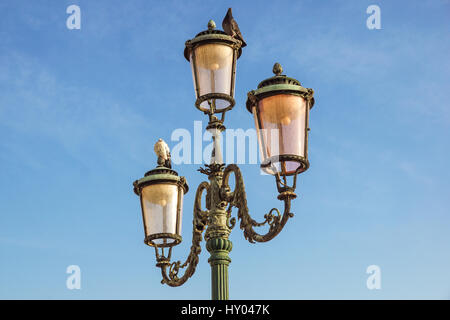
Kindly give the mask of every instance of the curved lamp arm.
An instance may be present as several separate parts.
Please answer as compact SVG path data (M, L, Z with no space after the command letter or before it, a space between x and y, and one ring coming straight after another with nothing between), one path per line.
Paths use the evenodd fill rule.
M279 190L281 194L277 197L284 202L284 210L282 216L277 208L272 208L268 213L264 215L265 220L260 223L251 218L247 205L246 195L243 177L239 167L234 164L230 164L224 169L223 178L221 189L221 197L229 203L228 213L231 214L232 207L238 208L238 219L242 220L239 227L243 230L244 236L250 243L261 242L266 242L272 239L279 234L290 217L293 217L293 213L290 213L291 202L296 196L293 192L292 187L287 190ZM269 224L269 230L266 234L262 235L254 231L254 227L259 227L264 225ZM233 192L230 191L228 180L231 173L234 173L235 179L235 188ZM230 221L230 227L234 226L236 221L234 217ZM280 179L277 176L277 185Z
M201 251L200 243L202 240L202 234L207 223L207 218L208 212L201 209L201 203L202 195L204 190L209 190L209 182L202 182L198 187L195 198L193 214L193 231L192 244L189 255L183 264L179 261L170 263L172 246L169 250L169 253L167 257L158 253L157 247L155 247L157 263L156 266L161 268L161 271L163 279L161 282L173 287L179 286L185 283L194 273L199 260L199 255ZM178 276L179 270L184 268L187 267L184 274L180 279Z

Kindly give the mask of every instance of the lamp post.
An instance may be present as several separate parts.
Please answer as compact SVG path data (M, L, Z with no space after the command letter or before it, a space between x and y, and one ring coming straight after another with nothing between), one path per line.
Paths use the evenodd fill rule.
M198 170L209 178L198 186L194 200L192 242L190 253L185 261L171 261L173 247L181 242L182 197L188 190L187 181L171 168L169 150L163 141L158 141L155 147L158 157L158 166L133 183L135 193L140 196L145 235L144 243L155 248L156 262L162 273L162 283L174 287L184 284L194 273L199 260L202 239L206 240L206 248L210 253L212 300L225 300L229 298L228 283L228 267L231 261L229 254L233 246L228 236L236 223L236 218L232 216L232 209L237 207L237 216L245 238L252 243L269 241L281 232L291 216L291 201L296 198L295 190L298 174L308 169L307 147L309 110L314 105L313 90L304 88L297 80L282 75L282 68L277 62L273 69L275 76L261 82L257 89L248 93L247 108L254 116L262 160L261 169L275 177L279 200L283 203L284 208L281 213L276 207L264 215L264 221L258 223L249 214L244 182L240 169L234 164L224 165L221 155L220 143L215 143L211 163ZM217 142L225 128L224 123L225 113L235 106L234 93L236 62L241 54L242 41L215 28L215 23L210 19L207 31L200 32L195 38L186 42L184 55L191 65L196 99L195 106L209 117L207 129L213 133L213 140ZM264 234L256 233L255 227L269 226L268 232ZM233 173L236 187L231 191L229 180ZM206 199L205 209L201 204L203 195ZM181 269L185 269L183 276L179 275ZM292 177L290 184L287 177Z

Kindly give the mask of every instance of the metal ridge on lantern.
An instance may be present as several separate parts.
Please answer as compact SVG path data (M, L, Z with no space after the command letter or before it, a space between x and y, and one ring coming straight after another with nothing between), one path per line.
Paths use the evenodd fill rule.
M197 34L195 38L186 41L184 53L185 58L191 63L196 100L195 105L199 110L210 115L222 113L222 120L225 112L232 109L235 104L234 95L235 79L236 61L240 56L242 52L241 46L242 42L220 30L215 29L216 23L211 19L208 23L208 29Z
M283 69L279 63L275 63L273 70L275 76L264 80L260 82L257 89L249 92L246 107L249 112L253 113L259 141L262 160L261 168L267 173L274 175L291 176L305 171L310 167L307 154L309 111L314 104L313 89L304 88L298 80L282 75Z

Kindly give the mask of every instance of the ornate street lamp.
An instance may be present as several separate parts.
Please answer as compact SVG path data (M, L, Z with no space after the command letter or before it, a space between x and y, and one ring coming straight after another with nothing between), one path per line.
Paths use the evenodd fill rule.
M264 217L264 222L257 222L249 215L244 182L240 169L234 164L224 165L221 156L220 143L215 143L210 164L198 170L209 178L198 186L195 197L193 215L193 234L190 252L185 262L177 261L171 262L172 248L181 241L182 198L188 189L185 179L171 169L170 153L166 144L161 139L155 144L155 151L158 156L158 167L150 171L141 179L134 182L134 192L140 196L145 232L145 243L155 248L157 264L162 274L162 283L171 286L179 286L186 282L194 273L199 260L202 238L206 240L206 247L211 256L208 260L211 266L212 299L219 300L228 299L228 267L231 260L229 256L232 246L229 235L236 223L236 218L232 216L232 209L237 208L237 216L245 238L251 243L269 241L279 234L293 213L290 212L291 202L295 197L296 179L298 174L305 171L309 166L307 155L307 138L309 110L314 102L312 89L304 89L297 80L281 75L282 71L280 64L275 64L274 70L275 76L260 83L257 90L248 93L247 108L254 116L263 159L261 169L275 176L278 190L278 199L282 201L284 206L282 213L276 208L271 209ZM215 141L224 129L224 114L234 106L234 89L236 60L241 55L242 36L229 11L223 23L224 30L229 30L231 34L216 30L214 21L208 22L208 30L200 33L193 39L186 42L184 54L187 60L191 62L196 98L195 106L209 116L207 130L213 131ZM265 234L258 234L254 228L268 225L269 229ZM229 180L232 173L235 177L234 190L229 187ZM288 185L287 176L293 176L293 185ZM202 208L202 199L205 195L205 208ZM179 276L180 270L185 268L184 274ZM217 118L216 114L222 114L221 120ZM163 252L168 246L169 252Z

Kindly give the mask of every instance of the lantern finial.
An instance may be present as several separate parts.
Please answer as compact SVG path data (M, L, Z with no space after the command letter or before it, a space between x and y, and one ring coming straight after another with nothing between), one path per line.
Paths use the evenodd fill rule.
M171 168L171 159L170 150L166 142L160 138L155 144L154 147L154 151L158 157L158 161L157 162L159 166L163 166L167 168Z
M212 30L216 28L216 25L214 21L213 20L209 20L207 27L208 27L208 30Z
M281 74L283 71L283 69L281 65L278 62L274 64L273 69L273 73L277 76L281 75Z

